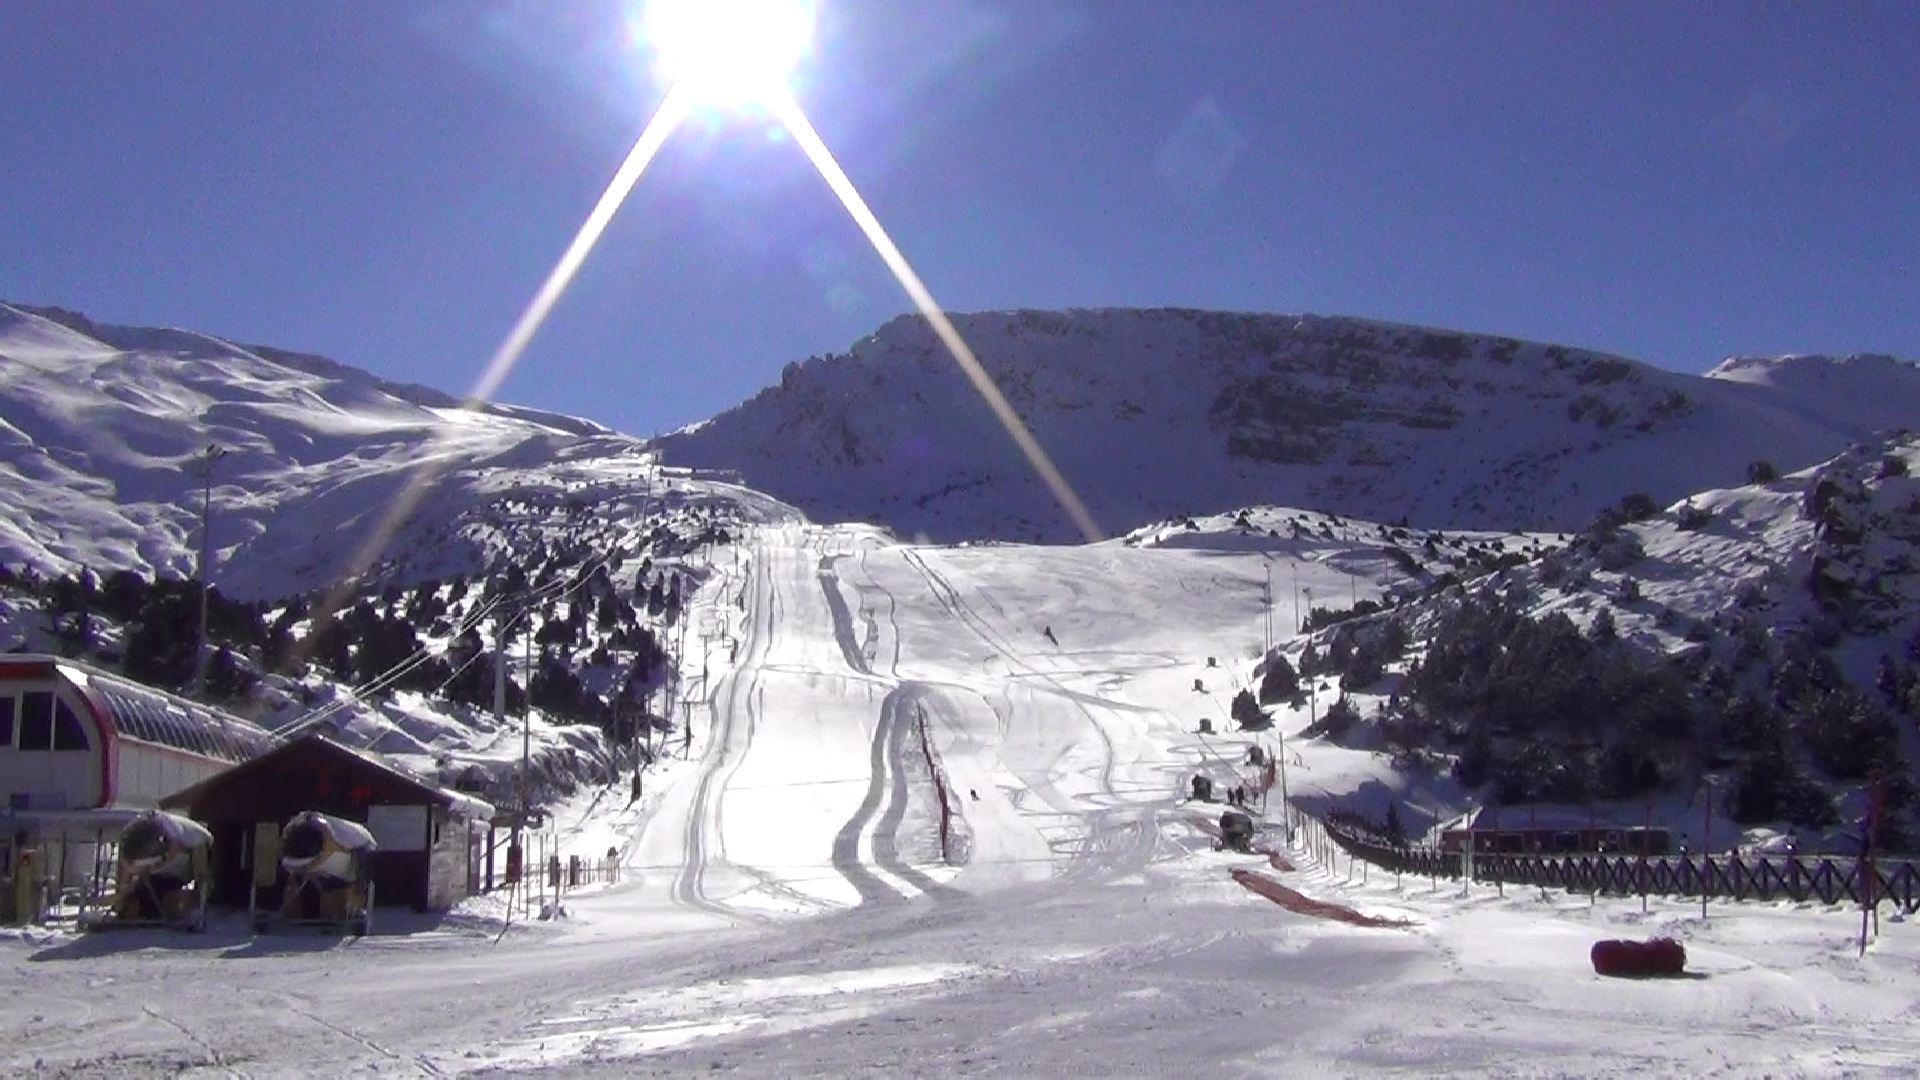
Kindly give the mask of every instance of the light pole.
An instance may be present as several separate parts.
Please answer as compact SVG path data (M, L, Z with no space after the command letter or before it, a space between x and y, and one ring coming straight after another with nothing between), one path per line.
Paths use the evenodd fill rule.
M1264 627L1266 653L1270 655L1274 649L1273 598L1272 559L1270 554L1265 556Z
M214 464L228 453L225 449L210 443L197 461L195 469L203 480L203 495L202 516L196 572L199 595L199 614L195 661L191 692L195 697L204 692L208 663L210 596L209 568L210 552L210 498Z

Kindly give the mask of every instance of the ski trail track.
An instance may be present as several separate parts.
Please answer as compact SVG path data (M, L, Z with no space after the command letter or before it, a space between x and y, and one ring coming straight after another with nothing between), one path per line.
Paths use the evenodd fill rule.
M892 687L882 702L869 749L869 783L861 805L835 835L832 864L860 894L863 903L899 900L902 894L889 887L860 860L860 842L872 823L873 863L924 894L950 900L954 892L907 862L899 853L898 833L910 799L908 779L902 765L910 729L906 721L909 704L917 707L920 691L911 684L875 675L864 643L854 641L854 617L842 592L838 564L846 555L832 554L821 557L816 574L833 622L833 636L849 669ZM861 606L872 630L867 639L878 637L868 606ZM897 673L897 633L891 669ZM862 549L859 562L864 567L865 553Z
M1076 691L1059 684L1055 673L1036 666L968 602L961 592L916 549L900 548L902 558L925 579L934 598L949 615L997 654L1008 668L1007 679L1030 679L1043 684L1036 690L1069 703L1098 737L1102 752L1094 791L1072 798L1059 791L1053 780L1054 768L1017 770L1015 774L1052 812L1079 826L1070 828L1066 836L1048 840L1055 853L1067 856L1063 877L1072 881L1091 882L1138 871L1162 855L1161 812L1172 807L1179 766L1172 761L1155 767L1170 778L1161 797L1144 802L1121 794L1116 785L1118 751L1112 734L1095 710L1110 712L1113 722L1141 722L1158 713L1151 709Z

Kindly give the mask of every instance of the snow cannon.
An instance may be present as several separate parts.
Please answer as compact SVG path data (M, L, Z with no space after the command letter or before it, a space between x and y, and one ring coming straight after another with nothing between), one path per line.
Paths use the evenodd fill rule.
M118 836L114 897L101 917L88 923L90 929L123 926L169 925L198 931L205 926L206 896L213 837L205 827L185 816L149 809L132 819Z
M1597 974L1609 977L1636 978L1680 976L1684 971L1686 956L1684 946L1675 939L1662 937L1644 941L1620 940L1605 940L1594 943L1590 952L1591 961Z
M315 811L304 811L291 818L281 831L279 864L286 877L279 914L282 924L328 926L362 935L370 931L373 890L367 859L378 847L371 833L360 824ZM258 911L253 922L257 932L264 932L270 923L265 912Z
M1218 848L1244 853L1250 853L1254 830L1252 819L1249 815L1238 811L1229 810L1222 813L1219 819L1220 835Z

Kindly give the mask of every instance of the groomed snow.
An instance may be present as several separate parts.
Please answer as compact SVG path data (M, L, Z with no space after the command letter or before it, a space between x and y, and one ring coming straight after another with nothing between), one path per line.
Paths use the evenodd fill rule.
M1213 851L1202 822L1222 809L1180 800L1195 771L1233 779L1246 737L1195 733L1202 716L1226 730L1226 700L1262 643L1265 564L1259 554L1117 542L1080 549L904 547L869 529L766 523L719 557L691 617L705 649L705 678L691 678L691 755L653 772L641 801L590 792L553 815L565 852L621 851L625 880L573 894L561 919L502 924L499 898L478 899L445 918L382 913L379 933L361 941L285 936L250 939L236 920L194 937L135 931L77 939L31 930L0 945L0 988L8 998L0 1070L58 1075L215 1074L677 1073L708 1068L767 1074L1476 1075L1909 1075L1920 1054L1920 953L1908 923L1889 920L1863 960L1854 953L1859 913L1775 905L1718 905L1704 923L1693 904L1589 899L1407 879L1297 857L1281 880L1309 894L1414 923L1410 929L1365 929L1295 915L1236 885L1227 871L1267 861ZM1592 975L1586 951L1597 938L1655 933L1686 940L1693 974L1675 982L1609 982ZM964 865L942 863L925 774L912 766L923 718L971 843ZM1364 754L1295 741L1296 782L1346 791L1389 774ZM1371 596L1390 581L1350 578L1326 557L1298 568L1320 590Z

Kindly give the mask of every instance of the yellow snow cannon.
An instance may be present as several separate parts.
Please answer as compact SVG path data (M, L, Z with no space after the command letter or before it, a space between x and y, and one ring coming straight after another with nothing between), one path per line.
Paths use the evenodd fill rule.
M133 818L120 833L117 843L114 896L104 910L82 923L88 929L140 926L169 926L197 932L205 927L208 888L211 882L210 861L213 837L207 828L189 818L160 810L148 810Z
M377 850L377 843L365 826L316 811L303 811L289 820L280 833L279 865L286 876L277 918L282 925L330 927L362 937L371 930L374 889L367 858ZM266 911L255 910L254 923L255 932L265 932L271 923Z

